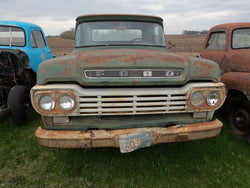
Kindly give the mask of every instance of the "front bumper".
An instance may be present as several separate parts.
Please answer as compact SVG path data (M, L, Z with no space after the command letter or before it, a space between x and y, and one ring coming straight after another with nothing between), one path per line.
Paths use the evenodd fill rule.
M191 124L186 124L173 126L164 128L162 127L138 128L114 130L110 131L104 130L98 130L76 131L64 131L46 130L39 127L35 134L37 138L40 145L42 146L54 148L85 148L108 147L116 147L120 148L123 153L132 151L141 147L146 147L160 143L174 142L178 142L203 139L207 138L214 137L220 134L221 128L224 125L217 119L210 122ZM151 141L149 144L142 145L143 141L140 136L139 145L137 140L137 144L134 143L137 135L142 135L146 133L149 133ZM120 140L124 140L124 137L130 138L134 138L129 140L133 143L130 143L131 147L129 148L122 148L123 145Z

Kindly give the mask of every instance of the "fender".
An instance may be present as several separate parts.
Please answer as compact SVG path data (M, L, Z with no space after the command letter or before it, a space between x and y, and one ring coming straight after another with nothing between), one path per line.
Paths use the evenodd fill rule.
M244 94L250 101L250 73L244 72L230 72L222 75L221 80L221 81L227 86L228 90L237 90Z

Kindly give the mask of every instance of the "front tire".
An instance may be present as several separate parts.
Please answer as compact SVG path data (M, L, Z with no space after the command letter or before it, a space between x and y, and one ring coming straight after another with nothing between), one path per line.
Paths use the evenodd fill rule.
M23 86L16 86L12 88L9 93L7 102L8 106L9 109L10 107L11 113L11 121L17 125L21 125L25 123L28 117L31 113L32 109L30 99L29 91L27 87Z
M226 118L225 118L227 125L229 125L232 130L243 139L249 142L250 140L250 103L245 96L241 95L233 97L229 100L229 101L226 107L226 114L225 112Z

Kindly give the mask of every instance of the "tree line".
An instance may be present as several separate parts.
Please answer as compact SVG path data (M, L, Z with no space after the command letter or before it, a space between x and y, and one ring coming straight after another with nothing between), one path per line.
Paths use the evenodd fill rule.
M186 35L187 34L207 34L208 32L208 30L197 31L191 30L183 30L182 34Z
M69 30L65 31L60 34L60 38L66 39L70 39L74 40L75 36L75 30L76 29L72 28Z

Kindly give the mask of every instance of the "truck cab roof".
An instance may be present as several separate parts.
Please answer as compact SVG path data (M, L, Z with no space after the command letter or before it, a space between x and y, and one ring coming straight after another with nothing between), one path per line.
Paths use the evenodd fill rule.
M212 31L216 29L220 29L233 30L237 28L241 28L250 27L250 22L239 22L235 23L230 23L220 24L215 26L210 29L210 31Z
M91 15L83 15L76 18L76 22L77 24L81 22L94 21L100 21L105 20L105 21L109 20L116 21L116 20L123 21L127 20L132 21L141 21L156 22L162 25L163 21L163 19L159 17L155 16L148 15L144 15L126 14L98 14L94 15L95 14Z
M34 27L41 28L41 27L35 24L30 23L26 22L12 21L6 21L0 20L0 25L13 26L20 27L26 30L27 29L31 27Z

